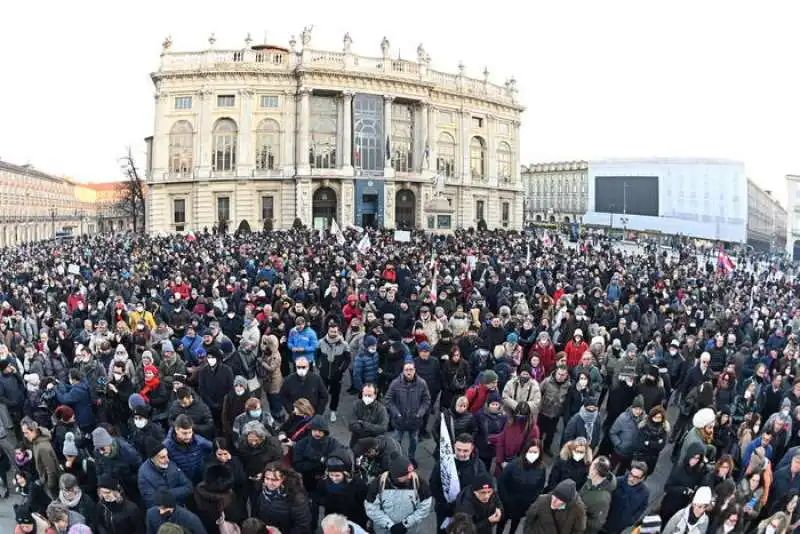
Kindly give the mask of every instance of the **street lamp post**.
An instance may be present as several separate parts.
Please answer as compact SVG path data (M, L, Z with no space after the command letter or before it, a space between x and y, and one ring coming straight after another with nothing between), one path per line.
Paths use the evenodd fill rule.
M610 204L609 221L609 225L610 229L613 229L613 216L614 212L615 204Z
M623 215L627 215L627 191L629 186L629 182L624 182L623 187Z

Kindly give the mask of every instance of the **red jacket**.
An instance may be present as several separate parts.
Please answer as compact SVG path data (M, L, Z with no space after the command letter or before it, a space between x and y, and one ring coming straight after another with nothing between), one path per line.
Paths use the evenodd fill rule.
M468 401L469 410L473 415L477 415L480 410L485 404L491 391L483 384L479 384L479 385L468 388L466 392L466 397Z
M349 302L342 307L342 312L348 327L353 318L361 319L363 314L361 309L356 302L354 305Z
M76 294L71 294L67 299L67 304L69 313L72 313L76 310L79 303L82 302L86 305L86 297L82 294L74 295Z
M555 346L550 342L547 347L543 347L537 342L530 348L527 356L529 361L533 354L536 353L540 356L541 363L544 368L546 375L549 375L552 371L555 365L555 357L556 353Z
M569 368L572 369L580 363L581 358L585 352L589 351L589 347L587 343L582 340L581 343L576 345L574 340L570 340L566 346L565 351L567 355L567 363Z
M498 438L495 446L498 475L501 468L501 464L518 456L523 446L529 446L534 440L538 440L540 436L538 426L534 423L530 428L527 434L525 432L525 422L521 423L516 421L506 426Z
M174 293L179 293L183 301L189 300L191 293L191 285L185 282L184 282L179 285L173 283L170 290Z

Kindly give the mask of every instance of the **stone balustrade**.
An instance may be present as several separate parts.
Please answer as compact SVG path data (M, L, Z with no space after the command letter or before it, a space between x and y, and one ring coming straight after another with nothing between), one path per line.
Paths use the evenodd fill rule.
M486 79L475 79L463 75L463 65L458 66L462 74L453 74L430 69L428 58L415 61L385 57L371 57L342 52L306 48L300 51L294 51L277 48L220 50L213 49L196 52L174 52L168 49L162 53L159 74L200 72L210 70L222 72L268 72L291 71L297 69L309 71L320 70L329 70L408 80L430 84L441 89L469 96L492 99L511 104L517 104L517 87L513 78L501 86L490 82Z

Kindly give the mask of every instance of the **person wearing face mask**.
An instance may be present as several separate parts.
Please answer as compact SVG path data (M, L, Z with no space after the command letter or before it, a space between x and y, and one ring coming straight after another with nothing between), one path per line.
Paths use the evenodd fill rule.
M280 393L281 402L287 413L291 413L295 402L300 399L307 399L314 408L316 414L321 415L325 411L328 401L328 390L319 374L315 372L310 372L311 364L309 359L304 356L298 356L295 361L295 372L287 376L283 382Z
M172 425L179 416L184 415L191 418L197 433L209 439L214 437L216 424L209 408L201 398L198 398L196 394L188 386L180 386L176 391L175 396L175 400L171 403L168 414L168 422Z
M563 534L579 534L585 531L587 518L585 508L577 494L576 483L572 480L563 480L548 493L539 496L530 507L525 516L524 534L551 534L555 532Z
M539 440L535 440L529 447L520 451L520 455L507 465L498 481L498 490L500 498L503 504L504 514L497 526L497 533L502 534L505 529L505 525L510 522L510 534L515 533L531 504L536 501L544 490L546 479L546 468L541 459L541 445Z
M247 379L241 376L234 377L233 390L228 392L225 396L222 403L221 424L222 434L231 439L233 432L233 427L235 419L246 412L246 404L249 397L247 389Z
M128 423L128 437L130 442L142 457L146 457L145 443L149 437L162 443L165 438L165 432L161 426L152 422L150 418L152 411L149 405L143 404L134 407L132 410L132 416Z
M358 440L367 437L377 437L387 432L389 420L388 413L384 405L380 402L376 402L377 394L377 387L372 383L366 383L361 390L361 398L354 403L348 427L351 433L349 446L352 448Z
M198 374L198 386L197 391L208 406L210 408L215 421L221 421L222 404L226 394L232 390L234 378L233 372L229 366L223 363L217 355L209 353L206 361L206 365L202 366Z
M133 534L143 534L145 530L144 516L138 506L132 501L124 496L119 482L110 475L105 475L98 480L98 501L95 527L99 532L116 533L129 532Z
M700 487L705 476L705 447L700 443L693 443L690 447L685 458L679 463L674 464L671 473L664 486L664 494L659 514L664 522L669 521L675 514L683 509L692 502L693 495L696 499L701 491ZM708 490L708 504L710 504L712 491Z
M107 385L105 400L105 412L108 422L116 426L124 424L130 418L130 411L128 400L135 390L134 386L129 375L125 372L126 364L131 362L114 361L110 372L110 379Z
M245 402L243 412L234 419L231 430L232 436L231 440L234 448L238 449L247 437L243 434L243 430L248 423L253 422L261 423L266 429L271 429L274 423L268 411L262 408L261 400L255 397L249 397Z
M588 440L592 448L596 448L599 445L602 434L602 418L599 413L598 408L598 398L595 396L587 396L584 401L583 405L580 409L569 421L565 423L564 431L562 435L562 445L569 441L582 436Z
M136 331L140 322L143 326L142 330L147 327L150 331L156 328L156 323L155 318L151 312L145 309L144 303L140 302L135 305L134 311L131 312L129 316L129 325L132 330Z
M530 412L530 406L526 403L518 403L499 436L495 440L495 454L496 466L495 475L499 476L502 469L511 461L519 455L520 451L524 449L525 445L540 438L539 429Z
M567 396L563 418L565 426L571 419L582 407L587 397L594 396L596 392L591 389L591 382L588 372L575 373L575 380L570 389Z
M682 508L678 510L670 517L661 534L701 534L706 533L710 523L710 518L707 512L711 507L712 492L710 488L703 486L698 488L688 506Z
M648 506L650 493L647 487L643 482L648 474L647 467L643 462L633 462L629 471L616 479L617 485L612 494L610 509L604 530L608 534L620 534L628 528L636 524L644 515Z

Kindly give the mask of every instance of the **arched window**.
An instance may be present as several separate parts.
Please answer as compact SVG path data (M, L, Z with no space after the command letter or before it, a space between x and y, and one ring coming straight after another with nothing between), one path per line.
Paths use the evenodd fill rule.
M193 165L194 141L194 133L192 125L188 121L182 120L175 123L170 131L169 138L169 172L183 176L187 176L191 174Z
M511 148L509 144L505 142L500 142L497 151L497 170L498 178L505 181L511 181L513 177L513 160Z
M235 122L227 118L217 120L213 130L213 140L212 167L214 171L231 171L235 170L238 129Z
M476 136L471 139L470 146L471 176L474 179L482 179L486 177L486 154L485 141L480 137Z
M276 170L279 164L280 138L280 129L278 123L271 119L265 119L260 122L256 132L256 168L259 170Z
M443 131L438 138L436 149L436 154L437 158L436 167L437 173L446 177L452 177L456 175L456 146L455 141L452 135Z

